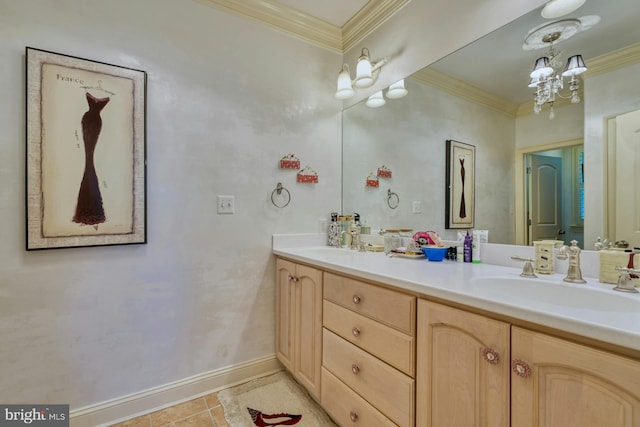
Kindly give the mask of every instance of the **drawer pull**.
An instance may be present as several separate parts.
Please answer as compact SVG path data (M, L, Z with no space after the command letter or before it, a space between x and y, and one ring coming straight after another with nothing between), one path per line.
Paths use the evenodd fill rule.
M359 304L361 300L361 298L356 294L354 294L352 298L354 304Z
M513 372L517 375L523 378L528 378L531 374L531 370L528 364L525 362L519 359L514 359L516 360L513 360L511 365L512 369Z
M360 371L360 369L358 365L354 363L353 365L352 363L352 372L354 375L358 375Z
M349 415L351 421L353 422L357 422L358 418L358 414L354 411L351 411Z
M353 327L352 330L352 334L354 337L358 337L359 336L361 331L360 330L358 327Z
M500 360L499 354L494 350L490 348L485 348L482 350L483 358L490 364L498 364Z
M293 282L296 283L299 281L299 278L291 275L288 275L288 280Z

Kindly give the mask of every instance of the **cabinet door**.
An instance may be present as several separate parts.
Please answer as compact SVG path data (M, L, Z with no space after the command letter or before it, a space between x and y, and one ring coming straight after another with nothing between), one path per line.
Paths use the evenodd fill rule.
M531 426L542 427L630 427L640 426L640 361L630 359L513 326L512 332L512 422L514 426L523 427Z
M276 354L279 361L291 372L293 372L294 366L294 334L295 330L294 326L295 308L295 264L289 261L277 259L276 264L277 277L276 288Z
M296 265L296 321L295 346L296 352L294 374L307 390L320 399L320 389L322 345L322 271L302 265Z
M417 416L416 427L509 427L509 325L505 323L467 312L420 299L418 303L417 380L416 400Z

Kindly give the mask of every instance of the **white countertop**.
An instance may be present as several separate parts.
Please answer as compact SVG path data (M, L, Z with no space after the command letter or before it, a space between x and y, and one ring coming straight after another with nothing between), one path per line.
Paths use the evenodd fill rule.
M518 287L521 269L497 265L460 263L454 261L430 262L424 259L410 259L386 256L383 252L361 252L318 245L288 248L286 244L277 244L274 236L274 254L296 261L314 265L325 269L391 285L403 289L496 313L640 351L640 294L630 294L613 291L613 285L599 283L597 279L587 278L587 284L572 284L563 282L564 274L540 275L532 281L540 281L540 292L546 294L538 300L536 286ZM478 283L478 278L512 278L515 283L506 282L508 291L503 287L497 289ZM580 297L566 305L558 303L556 298L588 293L587 303L582 303Z

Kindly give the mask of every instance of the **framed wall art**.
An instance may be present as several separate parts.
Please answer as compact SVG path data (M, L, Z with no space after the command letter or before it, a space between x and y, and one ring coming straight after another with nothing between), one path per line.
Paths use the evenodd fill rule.
M445 192L446 196L445 229L468 229L474 227L475 205L475 146L457 141L446 140L446 181Z
M26 54L26 250L146 243L146 72L124 67L27 47Z

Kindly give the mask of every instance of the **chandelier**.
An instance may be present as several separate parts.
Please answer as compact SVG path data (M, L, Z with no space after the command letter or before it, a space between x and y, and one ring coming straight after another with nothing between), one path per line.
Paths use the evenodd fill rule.
M552 44L561 37L562 33L558 31L547 34L542 37L542 41L550 46L548 52L542 57L538 58L535 62L533 70L530 74L530 81L528 87L535 89L534 96L534 113L539 114L545 104L549 104L550 111L549 115L549 119L553 119L555 115L553 108L557 98L570 99L571 103L578 104L581 100L579 94L580 84L580 80L577 76L588 70L581 55L574 55L568 58L566 65L562 71L558 71L563 65L560 57L560 53ZM568 82L568 93L564 95L560 92L564 89L565 78L570 78Z

